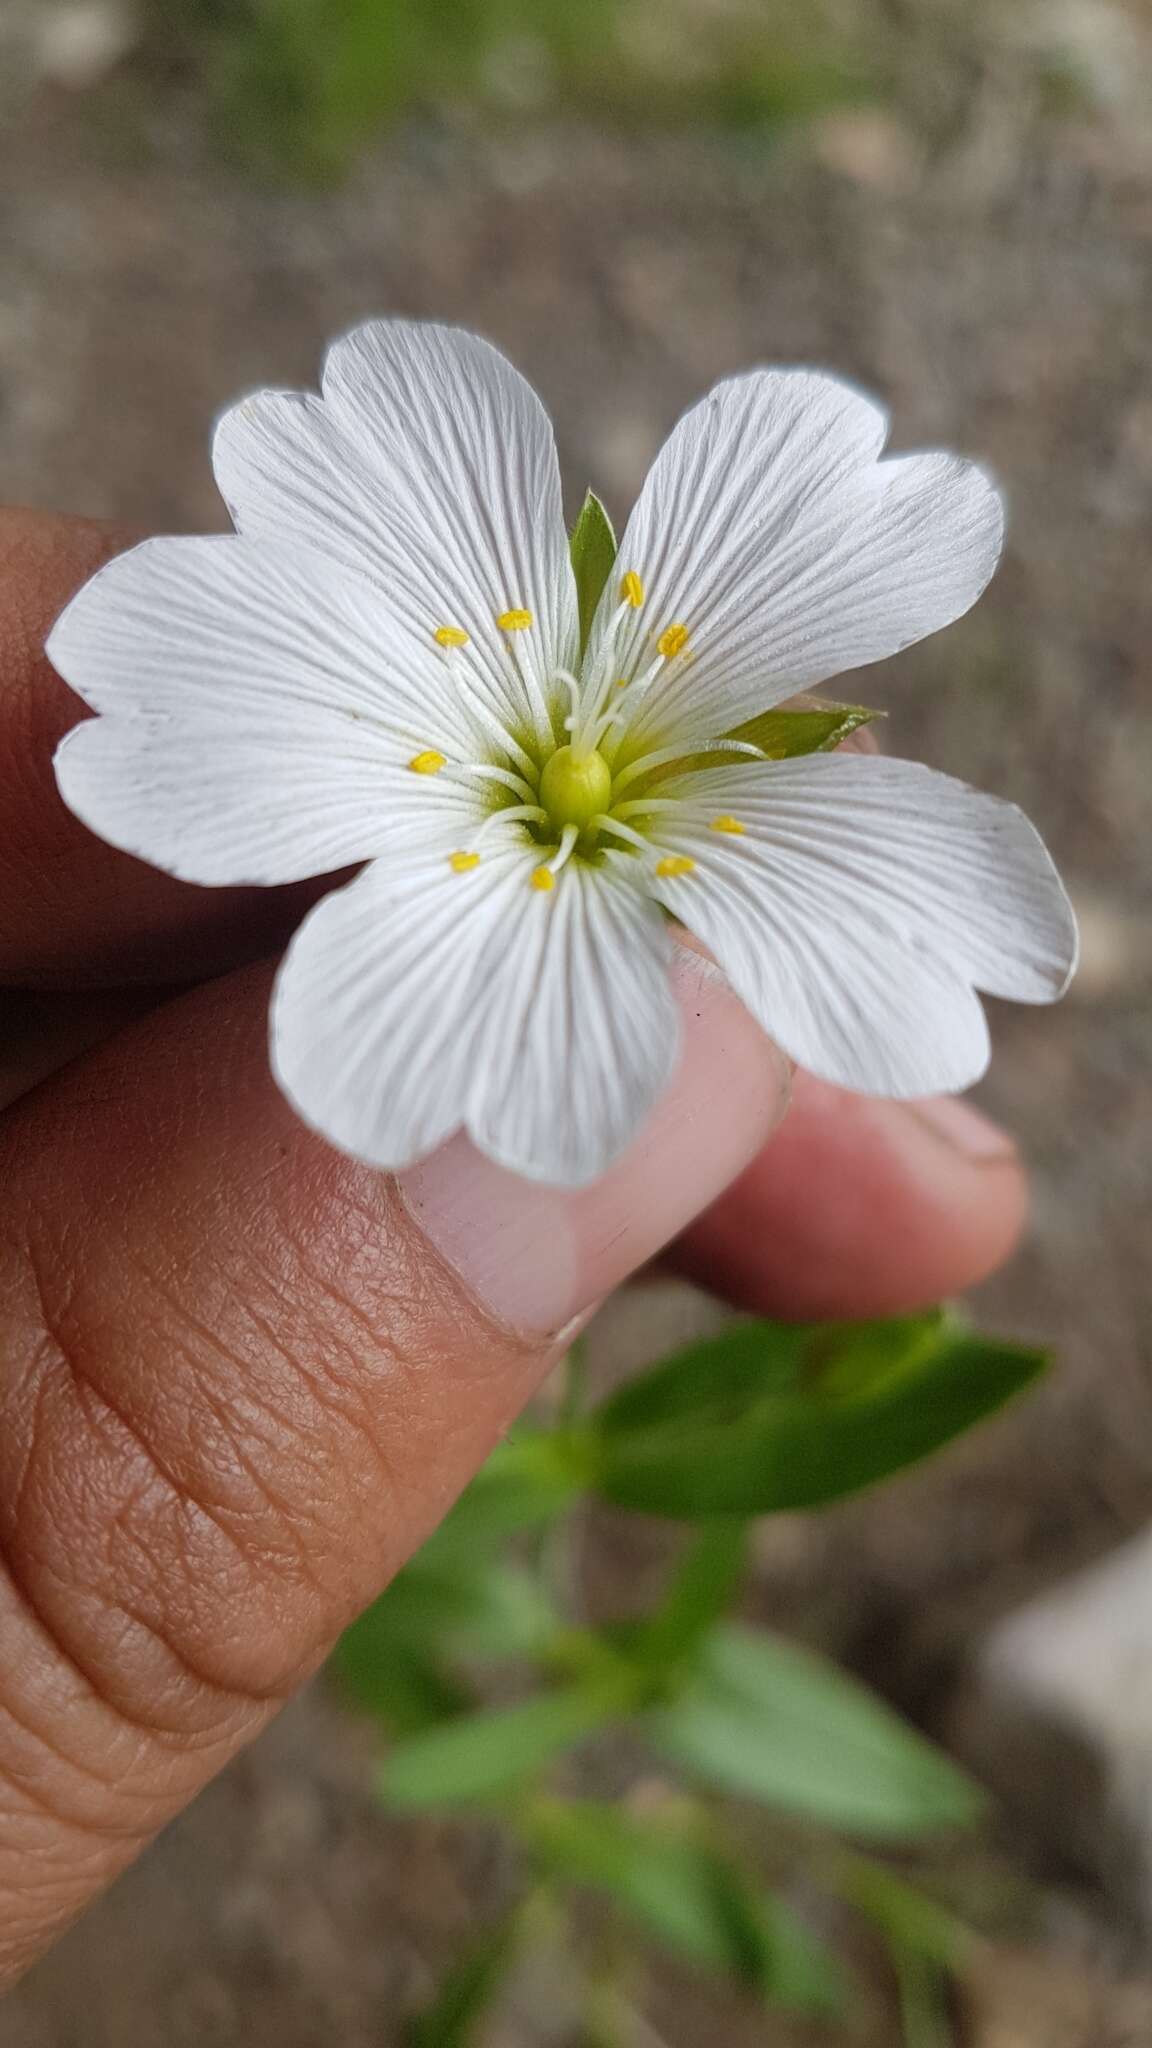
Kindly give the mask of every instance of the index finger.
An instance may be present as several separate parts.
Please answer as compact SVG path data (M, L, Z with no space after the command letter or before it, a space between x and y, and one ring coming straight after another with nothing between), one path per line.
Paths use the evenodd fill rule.
M87 709L51 667L43 651L47 633L72 594L109 558L142 537L124 526L8 508L0 511L0 985L46 988L78 988L192 979L222 971L284 939L317 889L203 889L179 882L96 838L63 806L51 766L56 745Z

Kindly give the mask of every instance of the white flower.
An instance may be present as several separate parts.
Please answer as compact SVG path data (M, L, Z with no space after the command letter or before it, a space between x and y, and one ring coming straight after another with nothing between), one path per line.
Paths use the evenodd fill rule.
M704 942L765 1030L800 1064L851 1089L902 1097L965 1087L986 1067L987 1029L975 989L1032 1003L1059 996L1074 963L1075 924L1042 842L1017 809L919 765L828 752L775 760L722 738L804 687L894 652L962 615L993 573L1003 528L997 492L980 469L940 453L881 459L887 416L854 387L806 370L758 370L721 384L677 425L644 485L582 651L552 430L534 393L482 340L444 327L377 321L338 341L327 358L322 397L265 391L222 419L213 458L235 535L149 541L104 568L68 607L48 643L54 665L95 711L60 747L58 783L73 812L110 842L197 884L279 884L367 863L309 913L291 945L274 991L271 1056L281 1086L307 1122L358 1158L393 1169L420 1158L462 1126L497 1161L540 1180L579 1185L600 1173L628 1142L668 1080L677 1056L677 1009L669 987L670 913Z

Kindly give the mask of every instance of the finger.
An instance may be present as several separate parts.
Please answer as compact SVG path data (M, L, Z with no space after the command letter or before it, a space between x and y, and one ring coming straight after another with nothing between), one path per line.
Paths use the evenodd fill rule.
M399 1185L335 1153L298 1124L269 1079L265 1047L268 970L257 967L199 990L138 1022L12 1108L0 1126L0 1176L9 1220L0 1240L3 1363L0 1376L0 1975L14 1973L263 1722L440 1516L549 1366L559 1331L649 1257L744 1165L784 1108L785 1065L710 969L687 957L679 969L686 1044L674 1087L627 1158L594 1188L568 1195L515 1180L457 1143Z
M789 1117L742 1176L684 1236L669 1254L681 1270L745 1309L791 1319L855 1318L911 1311L969 1289L1005 1261L1017 1242L1027 1217L1028 1190L1025 1170L1009 1136L969 1104L950 1098L915 1104L863 1099L798 1072Z
M67 811L57 790L51 762L58 741L85 713L85 707L56 674L43 653L44 638L69 597L106 560L140 537L124 528L9 509L0 518L0 984L47 988L195 979L270 948L297 920L316 890L205 890L182 884L98 840Z

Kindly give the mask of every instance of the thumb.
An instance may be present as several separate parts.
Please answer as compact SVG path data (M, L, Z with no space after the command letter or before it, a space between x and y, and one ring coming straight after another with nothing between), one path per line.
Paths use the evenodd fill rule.
M268 970L247 970L168 1005L19 1102L0 1123L0 1587L0 1976L14 1974L264 1722L441 1516L556 1357L568 1328L704 1208L756 1153L785 1107L787 1069L710 968L686 954L678 971L686 1040L677 1080L630 1154L595 1187L567 1194L515 1180L459 1142L397 1184L331 1151L295 1121L268 1077L265 1037Z

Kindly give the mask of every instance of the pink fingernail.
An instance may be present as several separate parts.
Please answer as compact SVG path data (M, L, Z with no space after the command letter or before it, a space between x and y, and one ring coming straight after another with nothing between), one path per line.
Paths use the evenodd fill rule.
M681 1232L751 1161L783 1114L788 1098L789 1068L710 964L686 952L677 961L675 977L685 1023L681 1061L670 1087L624 1158L599 1181L579 1191L556 1190L523 1180L488 1161L460 1136L426 1162L401 1176L399 1186L408 1210L440 1256L492 1316L522 1333L553 1333L586 1311Z
M1015 1156L1017 1147L1009 1133L969 1102L955 1097L944 1096L901 1105L901 1111L919 1127L928 1131L952 1150L971 1160L992 1162L1006 1160Z

